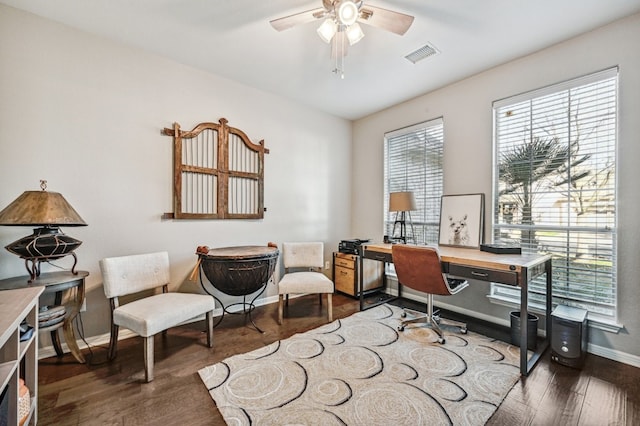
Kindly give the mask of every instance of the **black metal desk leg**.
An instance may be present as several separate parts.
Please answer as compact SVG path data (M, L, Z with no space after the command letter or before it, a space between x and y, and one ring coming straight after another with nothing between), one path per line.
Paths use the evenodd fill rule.
M550 345L552 332L551 327L552 289L552 268L551 259L547 259L544 265L546 277L546 284L545 331L546 335L544 341L538 344L536 349L529 360L527 351L528 343L528 285L531 271L523 267L521 277L522 281L521 288L522 293L521 300L521 374L525 376L533 369L535 365L541 358L543 354ZM534 269L533 275L538 276L539 264ZM537 340L537 329L535 337Z
M520 324L520 366L521 374L526 376L528 373L528 281L529 277L526 268L522 268L521 279L521 301Z
M364 283L363 285L364 279L364 250L361 244L359 251L359 258L360 256L359 262L358 285L359 299L360 307L360 311L364 311Z
M551 346L552 334L552 320L551 315L553 306L552 295L552 260L550 257L545 263L546 285L546 319L545 323L546 327L546 336L545 340L548 342L548 346Z

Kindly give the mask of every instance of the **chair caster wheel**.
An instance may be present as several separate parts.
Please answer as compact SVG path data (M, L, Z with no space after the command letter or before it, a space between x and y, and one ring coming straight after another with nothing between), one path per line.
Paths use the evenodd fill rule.
M445 344L445 339L443 338L438 338L437 342L440 344Z
M468 332L467 328L461 328L460 330L461 334L467 334Z
M407 313L406 312L402 312L401 314L401 318L405 318L407 317Z
M401 332L404 331L405 327L403 325L399 325L397 328L397 330Z

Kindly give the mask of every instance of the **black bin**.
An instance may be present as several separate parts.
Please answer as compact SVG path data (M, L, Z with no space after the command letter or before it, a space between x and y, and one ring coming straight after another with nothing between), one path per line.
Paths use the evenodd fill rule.
M527 349L530 350L535 351L537 347L537 338L538 318L535 314L528 313L527 330L528 335ZM511 337L511 343L516 346L520 346L521 324L520 311L514 311L510 313Z

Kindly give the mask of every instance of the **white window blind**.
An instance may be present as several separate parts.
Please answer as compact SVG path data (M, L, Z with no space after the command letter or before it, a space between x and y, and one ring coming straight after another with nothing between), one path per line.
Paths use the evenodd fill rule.
M443 191L443 119L439 118L391 132L385 134L384 169L385 174L384 195L384 234L392 236L393 227L396 213L389 212L389 192L412 191L415 197L417 209L410 212L411 223L407 223L407 241L418 244L437 243L440 211L440 202Z
M552 254L553 260L553 302L588 309L591 318L601 317L616 320L616 171L618 70L615 68L493 103L495 148L493 242L516 242L526 251ZM491 295L519 300L519 290L493 283ZM544 276L530 286L530 301L544 304Z

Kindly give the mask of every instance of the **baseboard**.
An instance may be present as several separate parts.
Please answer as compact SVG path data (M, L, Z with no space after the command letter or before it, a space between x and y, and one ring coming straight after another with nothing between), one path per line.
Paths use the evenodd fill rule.
M599 356L636 367L640 367L640 357L627 353L591 344L588 344L587 352ZM478 313L452 305L444 303L437 303L439 308L476 318L505 327L510 327L510 321ZM105 334L93 336L86 339L86 343L82 340L76 341L81 350L88 348L87 344L92 347L104 345L108 346L110 339L110 332ZM56 356L53 346L48 346L39 349L38 358L41 359ZM256 306L263 306L272 303L278 303L278 295L262 298L256 302ZM121 329L118 341L137 336L136 334L126 329ZM411 299L420 302L426 303L426 298L412 295ZM223 310L219 308L214 311L214 316L220 316ZM69 352L68 346L64 342L61 347L65 353ZM204 315L187 322L186 323L199 321L204 319ZM238 310L243 309L238 306ZM545 331L541 330L539 332L543 333Z
M90 347L104 346L108 347L110 340L110 333L105 333L105 334L93 336L85 339L86 343L81 339L77 341L78 346L81 350ZM38 349L38 359L42 359L57 356L53 346L43 347ZM127 329L122 329L119 334L118 341L137 336L137 334ZM61 347L64 353L69 353L70 351L66 342L61 344Z
M640 356L638 356L623 352L595 345L589 343L588 345L587 352L605 358L640 368Z
M104 334L92 336L88 338L77 340L78 347L82 350L91 347L103 346L108 347L110 340L110 333L104 333ZM56 353L53 345L44 347L38 349L38 359L43 359L56 356ZM278 302L278 295L276 295L257 300L255 303L256 307ZM137 334L127 329L122 328L120 331L118 337L118 341L138 336ZM182 323L185 324L204 320L204 315L203 315ZM61 344L61 348L65 354L70 352L70 351L66 342ZM214 317L222 315L222 308L218 308L214 310ZM229 311L232 312L241 311L243 307L239 306ZM292 295L292 298L297 296Z

